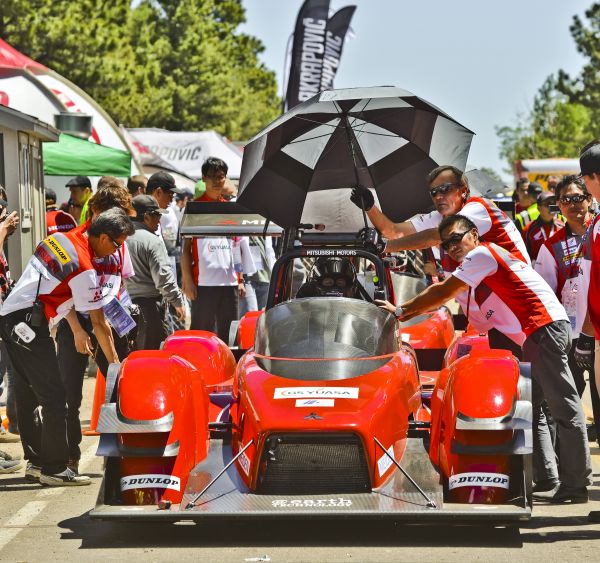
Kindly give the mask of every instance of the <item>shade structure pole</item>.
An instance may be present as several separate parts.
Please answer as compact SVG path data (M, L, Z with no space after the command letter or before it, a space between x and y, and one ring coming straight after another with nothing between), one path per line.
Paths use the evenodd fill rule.
M351 153L353 162L355 178L356 186L360 185L359 184L358 169L357 165L356 152L353 141L351 131L351 126L347 115L344 116L346 135ZM361 196L361 206L364 224L367 229L368 225L367 215L365 210L364 201Z

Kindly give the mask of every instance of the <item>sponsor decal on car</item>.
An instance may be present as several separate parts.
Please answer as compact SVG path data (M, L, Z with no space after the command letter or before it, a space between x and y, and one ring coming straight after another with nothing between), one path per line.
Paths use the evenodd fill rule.
M246 475L249 476L250 472L250 461L245 452L243 452L238 459L240 466Z
M379 475L381 478L393 464L393 463L389 456L385 453L378 459L377 463ZM393 457L394 455L393 446L391 446L387 449L387 453Z
M297 399L295 403L295 407L334 407L335 403L335 399Z
M504 474L479 472L467 472L449 476L449 490L452 490L456 488L468 486L482 486L507 489L509 488L509 476Z
M306 256L354 256L357 254L356 250L340 249L315 249L306 251Z
M353 505L351 499L337 498L330 498L328 499L278 499L272 501L272 508L305 508L307 507L314 508L349 507Z
M288 387L286 388L276 388L274 392L274 399L284 399L317 398L336 398L357 399L359 394L359 388L353 387Z
M140 488L157 488L170 489L180 491L180 478L175 476L160 474L143 474L139 475L133 475L120 478L121 491Z

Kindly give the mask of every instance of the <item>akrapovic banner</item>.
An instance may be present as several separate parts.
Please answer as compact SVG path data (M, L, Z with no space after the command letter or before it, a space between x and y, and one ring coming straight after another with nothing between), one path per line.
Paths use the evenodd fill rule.
M288 82L285 110L287 110L308 99L320 91L323 60L325 52L325 44L330 0L305 0L299 12L295 28Z
M356 6L349 6L341 9L329 19L329 0L305 0L299 12L295 27L287 87L285 106L286 111L321 91L332 87L334 78L338 68L345 36Z
M325 51L323 60L320 90L325 90L333 88L333 83L340 61L347 31L348 31L356 6L346 6L334 14L329 20L327 24L325 47Z

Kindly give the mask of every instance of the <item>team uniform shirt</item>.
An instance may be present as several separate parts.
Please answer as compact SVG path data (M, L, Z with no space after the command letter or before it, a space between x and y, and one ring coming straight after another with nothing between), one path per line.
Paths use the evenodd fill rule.
M564 223L556 219L549 223L543 223L539 217L526 227L523 233L523 238L525 242L528 253L533 263L537 259L540 249L549 238L553 236L556 232L564 227Z
M568 321L568 316L552 289L533 268L496 244L483 242L465 256L464 260L452 275L469 285L476 292L483 286L497 295L499 299L495 309L486 307L482 311L493 323L497 330L514 339L513 335L523 334L526 338L540 328L556 321Z
M247 237L220 237L216 238L192 238L192 275L197 286L234 286L240 284L242 274L252 274L256 271ZM204 194L193 201L214 202ZM219 202L225 202L224 198L219 198Z
M67 232L78 226L74 218L68 213L64 211L56 209L51 209L46 212L47 236L53 235L57 232Z
M523 240L515 225L506 214L499 209L492 201L478 197L470 197L458 213L468 218L476 225L480 236L488 242L496 244L505 249L524 262L529 264L530 260ZM477 330L482 333L494 328L494 322L483 311L495 310L502 301L494 292L482 287L479 291L471 292L466 291L462 292L455 297L462 309L468 316L470 324ZM437 229L443 217L439 212L434 211L417 216L410 221L417 232L429 229ZM439 247L441 264L446 276L450 275L455 271L459 264L452 260L444 250ZM525 337L519 332L514 335L513 340L521 344Z
M600 340L600 280L600 214L597 214L590 226L586 244L589 244L590 248L591 259L589 277L590 281L588 295L588 308L591 320L594 326L596 340Z
M578 337L581 331L587 310L587 299L589 284L589 268L591 257L591 248L584 244L586 236L575 235L568 226L558 231L544 243L539 252L535 265L535 269L555 292L564 307L570 320L574 338Z
M106 305L114 298L120 286L119 266L115 264L114 255L100 260L94 260L94 254L87 238L81 230L64 233L57 233L40 242L21 277L4 303L0 315L6 315L15 311L30 308L35 300L39 283L38 299L43 303L45 315L51 328L68 313L71 308L83 312L101 308Z
M468 218L476 225L480 237L486 241L500 246L526 263L530 265L530 260L523 240L519 232L510 218L490 200L478 197L470 197L458 213ZM437 229L443 218L439 212L433 210L431 213L419 215L410 220L417 233L427 229Z

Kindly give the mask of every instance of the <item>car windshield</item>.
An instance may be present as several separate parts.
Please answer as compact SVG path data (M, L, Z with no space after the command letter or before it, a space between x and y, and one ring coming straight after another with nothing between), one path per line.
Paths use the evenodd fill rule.
M399 348L396 332L396 321L392 315L367 302L348 298L323 297L319 298L299 299L277 305L261 316L257 328L255 345L256 359L261 368L276 375L298 379L326 380L351 378L370 372L384 365Z

